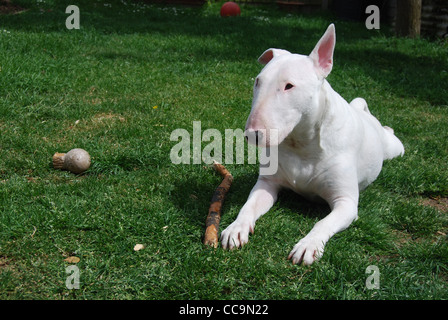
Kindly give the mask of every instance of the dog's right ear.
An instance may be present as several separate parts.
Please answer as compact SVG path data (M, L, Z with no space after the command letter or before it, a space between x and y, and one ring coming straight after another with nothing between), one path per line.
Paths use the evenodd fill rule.
M313 60L315 68L320 76L324 78L328 76L332 69L333 63L333 56L335 45L336 40L335 29L334 24L330 24L325 33L316 45L309 57Z
M265 65L270 62L273 58L284 54L290 54L290 52L286 50L280 49L271 48L267 50L258 58L258 62L264 65Z

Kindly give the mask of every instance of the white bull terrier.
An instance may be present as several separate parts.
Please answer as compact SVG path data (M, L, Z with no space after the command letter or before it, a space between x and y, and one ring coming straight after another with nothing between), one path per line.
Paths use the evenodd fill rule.
M278 150L278 171L272 175L260 175L237 219L221 233L222 248L232 248L242 246L248 242L249 232L253 233L256 220L272 207L281 188L289 188L311 200L322 199L329 204L331 211L325 218L316 223L310 232L294 246L288 257L294 264L302 262L308 266L322 256L326 242L336 233L345 229L357 218L359 192L376 179L381 170L383 161L404 154L404 147L391 128L382 126L378 120L370 113L365 100L361 98L354 99L350 104L337 93L332 88L325 78L329 75L333 65L333 53L336 39L334 25L331 24L309 56L295 54L279 49L268 49L257 60L265 66L255 81L252 108L246 126L246 136L256 136L255 142L260 146L267 148L276 146ZM271 129L277 130L277 141L270 136Z

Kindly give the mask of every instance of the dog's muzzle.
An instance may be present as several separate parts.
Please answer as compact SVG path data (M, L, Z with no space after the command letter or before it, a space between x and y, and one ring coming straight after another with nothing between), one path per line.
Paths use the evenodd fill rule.
M248 143L258 146L260 142L261 142L263 137L263 133L258 130L251 130L249 129L245 131L245 137Z

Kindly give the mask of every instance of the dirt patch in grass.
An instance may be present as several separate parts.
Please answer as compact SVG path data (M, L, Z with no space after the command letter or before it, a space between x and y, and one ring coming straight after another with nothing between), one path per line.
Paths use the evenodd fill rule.
M436 196L431 195L423 198L421 202L423 205L432 207L436 209L440 212L441 212L445 221L444 225L441 229L436 232L436 238L441 237L439 236L446 237L448 232L447 224L448 218L445 214L448 214L448 197L445 196L446 193L444 193L443 196L439 195L434 195Z
M89 120L78 120L73 123L73 122L68 123L65 130L71 130L75 129L79 131L88 131L92 129L96 129L104 127L110 127L118 123L122 123L126 122L126 118L123 116L111 113L100 113L95 115Z
M436 196L430 196L422 199L421 202L423 205L430 206L444 213L448 213L448 197Z
M125 118L119 115L114 114L110 113L101 113L95 115L92 120L95 123L102 123L110 121L108 122L113 122L117 121L124 122L127 120Z
M0 256L0 270L7 270L12 269L11 260L4 256Z
M5 14L16 14L26 10L26 9L12 3L11 2L10 0L0 0L0 15Z

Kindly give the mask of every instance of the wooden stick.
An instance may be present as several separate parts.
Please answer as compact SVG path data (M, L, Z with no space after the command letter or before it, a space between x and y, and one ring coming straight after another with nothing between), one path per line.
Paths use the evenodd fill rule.
M206 245L213 246L215 249L218 245L218 237L219 225L221 217L221 210L224 200L226 194L230 188L233 178L230 172L221 164L214 162L212 167L221 175L223 179L220 185L216 189L213 195L209 209L208 215L206 221L206 229L203 243Z

